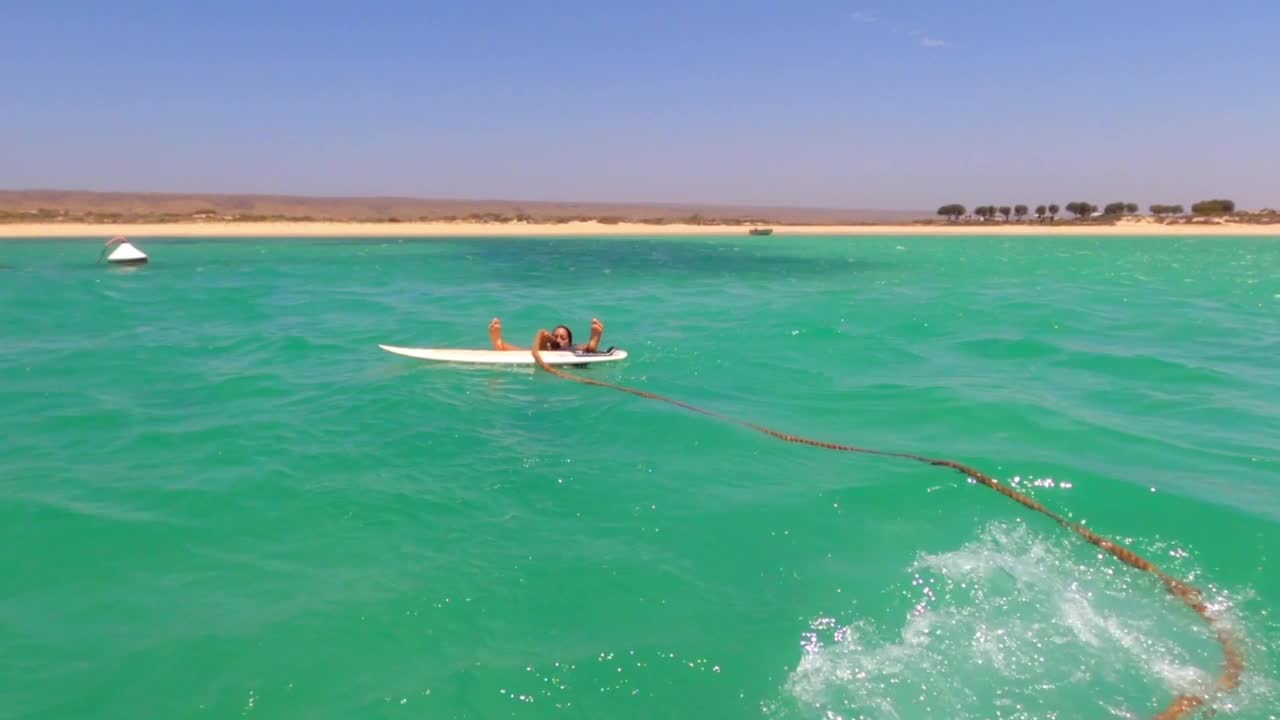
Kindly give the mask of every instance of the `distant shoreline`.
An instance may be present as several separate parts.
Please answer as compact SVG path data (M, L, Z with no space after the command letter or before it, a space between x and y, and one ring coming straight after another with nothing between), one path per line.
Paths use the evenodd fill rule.
M748 226L723 225L575 222L563 223L387 222L212 222L182 223L0 223L0 239L109 238L118 234L131 238L268 237L508 237L625 236L748 236ZM1121 221L1114 224L1038 223L798 225L772 224L773 234L761 239L784 240L789 236L938 236L1051 235L1074 236L1280 236L1280 224L1212 223L1164 224L1139 220Z
M530 201L392 197L343 197L230 194L138 193L61 190L0 190L0 223L146 223L237 222L503 223L511 222L561 224L577 221L612 223L739 225L777 224L792 225L823 225L877 223L906 223L934 219L933 211L728 205L697 203L592 202Z

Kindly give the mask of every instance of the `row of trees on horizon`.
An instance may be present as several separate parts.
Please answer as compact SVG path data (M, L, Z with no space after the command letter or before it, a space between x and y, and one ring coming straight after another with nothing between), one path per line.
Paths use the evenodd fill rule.
M1013 217L1022 220L1031 212L1025 203L1011 206L1000 206L988 205L975 207L971 214L988 221L1002 215L1007 222ZM1192 205L1192 213L1198 215L1220 215L1235 212L1235 204L1232 200L1215 199L1198 202ZM1100 211L1103 216L1116 217L1136 215L1139 211L1139 205L1129 202L1111 202ZM1077 201L1065 204L1065 210L1078 218L1091 217L1099 212L1098 206L1088 202ZM1185 208L1181 205L1152 204L1148 209L1151 214L1159 217L1185 215ZM937 211L938 215L955 221L968 215L968 209L963 205L954 203L941 206ZM1034 215L1039 220L1054 220L1063 208L1056 204L1041 205L1034 208Z

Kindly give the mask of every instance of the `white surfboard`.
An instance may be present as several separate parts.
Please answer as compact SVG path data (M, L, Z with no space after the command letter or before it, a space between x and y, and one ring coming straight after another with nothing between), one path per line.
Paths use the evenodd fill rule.
M380 348L388 352L417 359L442 362L474 364L517 365L532 365L536 362L531 351L525 350L504 351L479 349L421 348L408 348L379 344ZM615 348L607 352L591 353L579 353L563 351L544 351L540 353L544 361L549 365L584 365L619 361L628 358L627 351Z

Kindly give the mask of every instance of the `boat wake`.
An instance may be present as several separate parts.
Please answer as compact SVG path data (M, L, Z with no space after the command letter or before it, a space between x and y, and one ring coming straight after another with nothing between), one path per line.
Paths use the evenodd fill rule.
M1275 680L1247 670L1237 691L1214 697L1215 674L1201 669L1221 666L1221 651L1209 626L1185 623L1185 607L1155 589L1152 579L1100 562L1065 538L1048 538L1015 521L990 524L978 538L955 551L921 555L908 570L909 582L899 589L906 620L897 628L882 627L868 619L815 618L801 637L803 656L785 683L786 699L766 709L771 717L813 717L835 720L858 718L980 718L1153 717L1163 709L1161 697L1209 694L1211 708L1230 717L1267 717L1280 698ZM1227 626L1238 625L1232 597L1211 588L1208 600L1214 614ZM1255 667L1266 667L1266 648L1247 648Z

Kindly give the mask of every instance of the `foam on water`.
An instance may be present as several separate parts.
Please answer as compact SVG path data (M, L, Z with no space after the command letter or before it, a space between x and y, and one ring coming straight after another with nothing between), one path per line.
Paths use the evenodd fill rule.
M1070 537L1053 537L1014 521L991 523L974 539L955 551L923 555L908 569L909 583L898 591L910 606L902 625L893 631L868 618L815 618L802 637L803 657L784 685L789 701L767 707L768 714L787 717L860 718L985 718L1150 717L1179 694L1211 692L1223 659L1208 628L1187 608L1164 593L1157 582L1082 547ZM1216 710L1241 717L1267 717L1278 696L1275 682L1258 672L1275 653L1255 643L1246 646L1251 668L1238 692L1212 699ZM1214 612L1247 637L1247 631L1235 616L1233 597L1208 588ZM1078 706L1083 695L1095 697L1094 707Z

